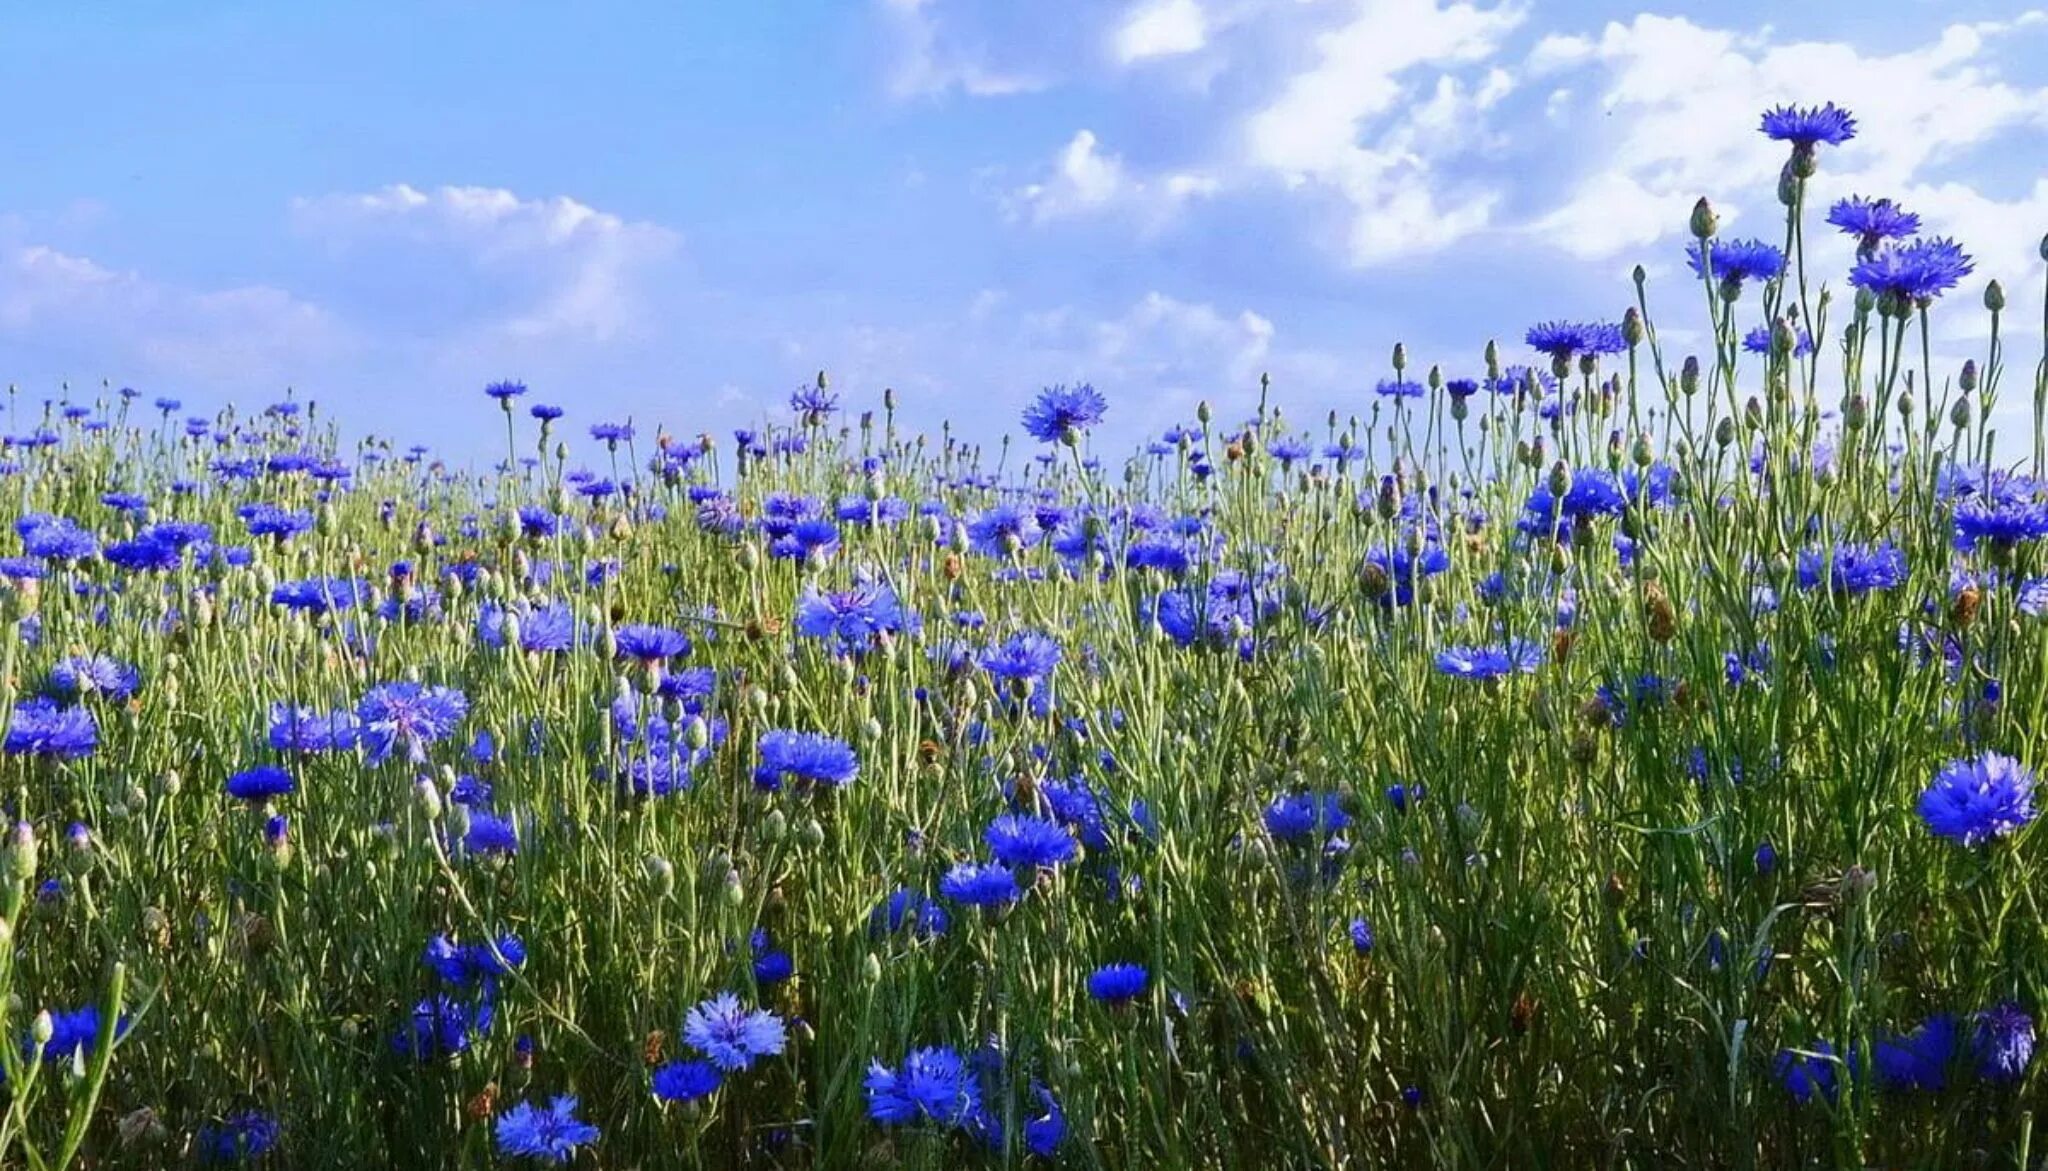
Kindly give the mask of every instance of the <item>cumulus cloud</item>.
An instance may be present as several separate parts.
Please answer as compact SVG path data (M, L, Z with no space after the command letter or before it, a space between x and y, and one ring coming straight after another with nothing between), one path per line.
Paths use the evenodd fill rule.
M2042 13L2029 13L2004 23L1950 26L1926 44L1894 53L1864 53L1840 41L1782 41L1767 32L1744 33L1701 25L1685 18L1648 15L1606 26L1597 37L1551 35L1537 44L1526 62L1530 72L1549 77L1585 77L1599 116L1583 109L1575 121L1600 128L1579 149L1602 160L1565 199L1532 225L1554 245L1583 258L1610 258L1677 233L1694 198L1729 194L1724 211L1732 226L1749 201L1775 216L1769 201L1784 149L1755 132L1757 112L1781 103L1815 104L1828 99L1854 110L1861 131L1855 140L1829 155L1823 172L1830 186L1893 194L1966 151L2018 128L2048 126L2048 89L2013 85L1993 73L1987 53L1995 39L2042 25Z
M1102 150L1094 132L1082 128L1060 152L1047 178L1013 192L1010 210L1038 224L1100 212L1129 213L1147 230L1155 230L1170 222L1185 203L1217 192L1219 183L1212 177L1194 173L1171 173L1143 176L1132 173L1120 156Z
M894 44L895 60L888 80L891 93L899 99L942 95L955 91L976 97L1004 96L1043 89L1050 83L1043 77L993 64L991 44L999 40L975 35L975 21L945 21L941 11L944 0L878 0L878 6Z
M356 349L358 339L330 311L264 284L199 290L161 282L38 243L0 246L0 330L35 352L41 361L78 379L106 373L136 380L196 381L241 388L276 388Z
M644 283L651 270L675 254L680 238L671 230L653 223L631 221L564 196L530 200L502 188L446 186L425 190L397 183L372 192L329 195L295 201L292 215L299 226L344 253L360 245L399 243L418 248L454 250L480 274L506 280L505 289L523 294L524 303L505 307L489 328L515 339L563 338L602 342L636 332L647 324Z
M1177 56L1201 50L1207 42L1209 28L1207 16L1198 0L1143 0L1128 12L1114 34L1111 48L1119 61L1126 65L1150 59Z

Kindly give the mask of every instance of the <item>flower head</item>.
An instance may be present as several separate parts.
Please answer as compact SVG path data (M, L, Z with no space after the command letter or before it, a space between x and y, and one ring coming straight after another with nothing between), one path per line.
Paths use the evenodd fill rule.
M1784 272L1786 259L1782 249L1758 239L1732 239L1715 241L1709 250L1698 240L1688 245L1688 263L1694 273L1704 278L1709 277L1723 284L1739 285L1748 279L1767 280L1776 278Z
M944 897L966 905L989 907L999 907L1015 901L1021 893L1012 869L999 864L961 862L953 866L941 879L939 890Z
M497 1149L504 1155L533 1158L548 1163L564 1163L574 1156L576 1148L598 1141L600 1129L574 1116L578 1103L573 1095L557 1095L546 1107L524 1101L501 1114L494 1125Z
M1882 301L1924 306L1956 285L1974 270L1974 262L1952 239L1935 237L1880 249L1862 259L1852 268L1849 279L1852 286L1867 290Z
M744 1008L732 992L724 992L693 1007L686 1016L683 1029L684 1040L704 1054L711 1064L725 1072L745 1071L762 1058L782 1054L786 1043L786 1032L783 1019L768 1010Z
M865 1081L870 1118L883 1125L903 1125L929 1121L945 1126L961 1125L977 1113L981 1103L978 1085L958 1053L946 1047L927 1047L910 1052L895 1071L877 1062L872 1063Z
M469 704L463 693L452 688L405 681L375 686L364 695L357 708L362 743L368 748L371 764L388 759L395 747L404 746L412 763L422 763L426 758L426 746L450 736L468 712Z
M1542 661L1542 651L1538 644L1525 640L1512 640L1504 644L1477 647L1459 646L1447 647L1436 656L1435 663L1437 670L1446 675L1471 680L1492 680L1516 673L1533 673Z
M702 1060L686 1060L667 1063L656 1070L652 1076L652 1091L659 1100L671 1102L691 1102L708 1096L716 1091L722 1083L722 1076L716 1067Z
M1072 833L1055 821L1024 814L1013 814L998 816L987 828L985 838L996 860L1007 866L1022 869L1048 868L1070 861L1077 855L1079 846Z
M756 786L774 792L793 780L800 785L838 789L850 784L859 775L859 761L852 747L843 741L820 733L773 729L762 736L759 745L761 763L754 775Z
M1619 353L1627 350L1627 343L1620 326L1612 323L1594 323L1553 321L1539 324L1530 328L1526 335L1527 345L1561 362L1575 357Z
M1144 994L1150 985L1149 973L1141 964L1118 962L1099 967L1088 979L1088 990L1092 998L1113 1005L1128 1004Z
M1919 232L1920 217L1901 208L1890 199L1882 198L1873 200L1858 196L1850 196L1837 201L1830 209L1826 222L1858 240L1859 251L1872 252L1884 241L1910 238Z
M2020 762L1998 752L1986 752L1975 759L1951 761L1938 771L1931 786L1919 797L1918 810L1931 832L1965 846L1974 846L2012 833L2034 819L2034 774Z
M280 1136L280 1127L276 1120L255 1110L242 1110L201 1126L196 1136L195 1144L202 1158L209 1163L230 1163L252 1161L269 1152L276 1144Z
M1072 442L1078 435L1101 421L1107 410L1107 400L1089 384L1083 383L1070 387L1060 385L1042 389L1022 414L1022 426L1034 438L1047 443Z
M1978 1072L1989 1080L2000 1082L2018 1082L2030 1063L2036 1040L2035 1026L2032 1017L2017 1003L2005 1002L1977 1014L1971 1048L1976 1057Z
M78 759L92 755L98 743L98 725L90 710L84 707L63 707L46 698L34 697L17 704L6 730L4 749L8 754L40 756L63 760Z
M229 796L252 803L263 803L294 792L296 787L293 778L285 769L272 765L261 765L232 774L226 781L226 790Z
M1804 1105L1817 1096L1830 1103L1834 1102L1838 1091L1836 1050L1828 1042L1820 1041L1813 1044L1807 1052L1788 1048L1780 1050L1774 1059L1773 1072L1795 1102Z
M1760 129L1768 138L1792 143L1795 148L1810 150L1817 144L1840 145L1854 137L1856 130L1855 120L1851 114L1829 102L1825 106L1801 108L1785 104L1768 110L1762 116Z
M1015 683L1029 683L1048 677L1064 656L1060 644L1049 636L1032 631L1023 631L1012 635L1001 644L983 651L978 660L981 666L996 678Z
M837 591L821 591L814 588L798 602L794 625L797 633L805 637L824 640L843 653L858 654L872 648L878 635L900 631L905 625L904 611L893 588L885 583L874 583Z

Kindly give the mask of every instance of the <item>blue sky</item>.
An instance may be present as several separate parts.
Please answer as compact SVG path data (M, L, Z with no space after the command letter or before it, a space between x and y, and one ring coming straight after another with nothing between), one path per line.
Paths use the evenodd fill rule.
M201 408L268 402L290 384L360 429L424 439L455 458L491 457L501 434L480 386L518 377L581 423L631 416L645 431L720 432L779 410L790 389L822 367L856 409L896 386L909 422L996 437L1040 384L1091 379L1114 403L1106 442L1131 444L1212 399L1224 412L1248 411L1264 371L1295 419L1361 410L1395 340L1455 375L1537 318L1618 315L1636 261L1650 266L1667 338L1682 346L1697 317L1680 257L1686 211L1700 193L1716 199L1731 233L1770 231L1777 150L1753 132L1765 105L1838 100L1860 116L1862 136L1824 160L1818 194L1892 195L1977 253L1980 277L2002 276L2022 321L2039 320L2041 265L2035 253L2048 214L2048 13L1968 0L1637 6L1473 0L775 0L758 3L109 3L14 6L0 20L0 100L15 114L0 144L0 374L35 399L109 379ZM1979 353L1984 328L1975 281L1939 326L1945 354ZM1847 247L1826 241L1820 268L1837 272Z

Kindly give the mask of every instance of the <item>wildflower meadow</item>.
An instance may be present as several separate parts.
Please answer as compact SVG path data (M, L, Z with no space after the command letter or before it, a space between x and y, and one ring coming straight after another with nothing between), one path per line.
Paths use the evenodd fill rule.
M1879 193L1808 207L1808 182L1857 126L1836 106L1766 111L1760 131L1783 145L1782 229L1739 240L1701 199L1678 277L1617 287L1606 319L1509 324L1483 353L1421 356L1401 348L1328 416L1296 418L1269 385L1248 419L1202 409L1134 454L1098 448L1090 432L1121 407L1114 387L1048 387L997 444L899 430L894 395L857 399L820 374L773 421L725 436L576 417L573 390L500 382L474 393L474 422L504 462L466 471L395 441L340 442L336 417L302 398L203 416L148 390L10 398L0 599L6 829L0 860L0 1167L282 1167L2040 1167L2048 1078L2034 1052L2048 981L2037 771L2048 764L2048 364L2003 292L2044 272L1978 273L1966 245ZM1849 272L1809 267L1807 242L1836 231L1855 238Z

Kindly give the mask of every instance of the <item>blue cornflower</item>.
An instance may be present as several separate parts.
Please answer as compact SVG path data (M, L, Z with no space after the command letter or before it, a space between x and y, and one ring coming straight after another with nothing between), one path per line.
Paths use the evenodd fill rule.
M1825 583L1834 591L1853 595L1894 588L1903 583L1908 575L1904 553L1887 541L1871 545L1840 545L1831 550L1810 549L1801 552L1797 561L1797 578L1802 588L1813 589Z
M684 1060L667 1063L656 1070L652 1076L652 1091L658 1099L668 1102L689 1102L699 1100L717 1091L722 1083L722 1076L716 1068L707 1062L699 1060Z
M1350 824L1351 819L1342 807L1340 794L1334 792L1309 792L1282 795L1273 799L1263 812L1263 823L1268 833L1275 841L1291 843L1326 839L1340 832Z
M1071 386L1060 385L1042 389L1022 415L1022 425L1029 434L1045 443L1073 442L1078 435L1101 421L1107 410L1107 400L1088 383Z
M770 933L764 928L756 927L750 934L749 945L752 956L752 972L757 985L769 986L787 981L794 973L793 959L787 952L775 947Z
M1918 812L1933 833L1966 846L1975 846L1995 838L2007 836L2033 820L2035 776L2024 764L2003 754L1987 751L1976 759L1951 761L1937 772L1932 785L1919 797Z
M408 1018L392 1035L393 1050L417 1062L428 1062L467 1051L476 1037L488 1032L495 1015L495 1008L488 994L472 1000L463 1000L444 993L437 993L419 1001Z
M370 763L379 763L388 758L394 748L403 744L412 763L424 763L427 746L451 735L468 711L468 701L461 691L406 681L380 685L369 690L358 704L356 715L361 723L361 740L369 751Z
M26 518L17 524L26 554L48 561L74 562L90 558L98 552L98 542L91 534L67 518L36 517Z
M2035 1026L2032 1018L2018 1003L2004 1002L1977 1015L1971 1045L1980 1075L1994 1082L2016 1082L2023 1076L2031 1060L2036 1040Z
M971 549L985 556L1000 558L1009 556L1014 551L1035 545L1043 534L1034 511L1007 502L996 504L969 521L966 527Z
M939 891L944 897L966 905L989 907L1000 907L1015 901L1021 893L1012 869L996 863L961 862L956 864L941 878Z
M1533 489L1525 504L1525 512L1533 519L1544 523L1541 535L1548 536L1548 522L1560 516L1574 520L1618 515L1625 510L1627 499L1622 481L1613 473L1602 469L1581 467L1571 472L1567 489L1562 498L1558 498L1547 482Z
M525 383L509 380L503 380L490 383L484 389L484 394L504 404L506 409L510 410L510 400L524 395L529 391Z
M267 743L275 750L308 753L345 751L354 747L357 735L354 714L345 711L323 712L308 708L297 708L284 704L273 704L270 709Z
M1113 1005L1126 1005L1143 995L1149 987L1149 973L1142 965L1126 962L1116 962L1098 968L1088 979L1088 990L1092 998Z
M1823 106L1802 108L1788 105L1778 106L1763 112L1760 129L1769 139L1791 143L1797 149L1810 151L1816 144L1839 145L1853 138L1856 132L1855 120L1849 112L1830 102Z
M1724 285L1738 286L1747 279L1769 280L1781 276L1786 262L1783 250L1760 239L1715 240L1710 251L1706 251L1702 242L1696 240L1687 246L1688 264L1694 273L1704 278L1709 276L1707 261L1711 261L1711 277Z
M1513 673L1533 673L1543 660L1540 646L1527 640L1511 640L1501 645L1477 647L1451 646L1438 653L1434 660L1437 670L1453 677L1475 680L1497 679Z
M840 546L840 532L832 521L819 517L810 517L793 522L782 535L771 538L768 551L772 557L806 562L822 560L835 554Z
M512 821L481 810L471 810L469 826L462 840L462 849L471 854L505 856L516 854L519 848L518 832Z
M1974 270L1974 262L1952 239L1936 237L1883 248L1863 258L1852 268L1849 279L1853 286L1866 290L1884 302L1891 302L1895 312L1902 312L1906 304L1925 306L1941 294L1951 289Z
M944 936L950 925L950 917L943 906L918 892L907 888L898 888L870 913L870 932L877 935L894 934L907 930L917 939L928 940Z
M232 774L224 784L228 795L237 799L253 803L263 803L294 792L296 785L291 775L282 768L272 765L261 765Z
M774 792L791 780L802 786L821 786L833 789L844 787L857 778L859 771L858 758L851 746L841 740L819 733L784 730L773 730L764 734L759 743L761 762L754 775L756 786Z
M1957 1049L1958 1025L1954 1015L1943 1013L1932 1017L1910 1032L1878 1039L1873 1043L1873 1064L1880 1085L1893 1090L1921 1090L1937 1092L1945 1088L1949 1070Z
M839 409L838 397L819 385L806 385L793 392L789 400L790 407L807 426L816 426L824 422Z
M725 1072L739 1072L750 1068L757 1060L783 1053L786 1042L786 1029L781 1018L768 1010L743 1008L735 994L724 992L693 1007L686 1016L683 1029L684 1040L704 1054L713 1065Z
M60 661L50 670L49 689L56 698L74 701L90 694L96 694L115 701L124 700L134 695L140 688L142 676L136 667L104 655L70 657Z
M444 936L434 936L423 951L422 961L444 981L462 987L479 987L488 992L494 989L498 978L525 964L527 952L524 942L515 935L506 934L489 943L457 944Z
M1919 215L1905 211L1888 198L1872 200L1859 196L1852 196L1837 201L1830 209L1826 222L1858 240L1859 253L1873 252L1885 240L1910 238L1918 233L1921 224Z
M367 591L367 585L358 579L332 578L279 583L272 589L271 599L274 604L316 615L350 609L357 605Z
M1381 397L1398 399L1405 398L1418 398L1424 396L1426 388L1421 383L1407 379L1397 378L1379 380L1375 387L1375 393Z
M550 423L563 417L565 412L561 407L549 404L543 404L537 403L529 408L529 415L545 424Z
M1376 938L1373 928L1364 916L1353 917L1348 927L1348 934L1354 950L1359 956L1369 955L1375 948Z
M1620 353L1628 349L1621 327L1616 324L1551 321L1539 324L1528 329L1525 339L1528 345L1558 361L1565 361L1577 356Z
M525 1101L500 1114L495 1125L496 1146L502 1155L530 1157L556 1164L567 1162L580 1146L596 1142L601 1135L598 1128L575 1117L578 1101L573 1095L558 1095L545 1108Z
M1745 334L1742 344L1745 351L1765 356L1771 352L1773 337L1772 327L1768 325L1758 325ZM1806 357L1813 352L1813 341L1810 332L1803 328L1796 329L1792 356L1796 358Z
M1032 631L1022 631L1013 635L1000 645L986 649L978 657L979 664L995 678L1025 685L1048 676L1063 658L1059 643L1046 635Z
M292 537L311 531L314 526L314 518L311 513L290 511L268 503L258 503L243 506L238 512L252 536L269 536L281 543Z
M872 1063L865 1081L870 1118L883 1125L907 1125L929 1120L944 1126L960 1125L979 1112L980 1090L962 1058L949 1047L927 1047L910 1052L897 1070L888 1069L878 1061Z
M98 729L96 721L88 707L62 707L48 698L34 697L17 704L8 725L4 741L4 750L9 754L42 756L60 759L78 759L91 755L97 747Z
M571 649L578 643L581 633L575 613L567 603L556 601L535 605L520 605L508 608L487 601L478 611L478 633L484 644L499 649L506 645L508 629L516 626L518 647L522 651L538 654L559 654Z
M1051 1159L1055 1157L1066 1136L1066 1119L1059 1104L1046 1087L1034 1082L1031 1088L1046 1113L1026 1123L1025 1140L1028 1150L1042 1158Z
M1005 866L1021 869L1032 869L1057 866L1072 860L1078 855L1079 845L1072 833L1055 821L1029 815L1012 813L996 817L985 830L985 839L994 858Z
M280 1127L276 1120L255 1110L243 1110L228 1115L217 1121L201 1125L195 1137L195 1146L205 1162L228 1163L254 1161L274 1148L280 1136Z
M622 423L600 422L591 426L589 432L592 438L602 441L615 448L619 443L631 440L636 432L630 423Z
M98 1006L88 1005L75 1010L51 1010L52 1032L50 1040L39 1049L32 1037L24 1039L23 1054L26 1060L69 1062L77 1055L92 1056L104 1020ZM128 1034L130 1019L124 1015L115 1022L116 1040Z
M856 655L871 648L878 634L899 632L904 626L904 611L894 589L885 583L873 583L837 591L810 590L798 603L794 625L798 635L830 641L836 650Z
M665 627L649 625L629 625L616 628L614 638L619 657L647 664L660 663L668 659L687 655L691 648L691 640L683 632Z
M1979 541L1989 541L1996 549L2009 550L2021 542L2048 536L2048 504L2030 499L1979 495L1967 498L1957 505L1955 515L1958 547L1966 551L1973 550Z
M1817 1096L1832 1104L1838 1093L1836 1050L1827 1041L1817 1041L1805 1052L1788 1048L1780 1050L1773 1060L1773 1073L1795 1101L1803 1106Z
M129 573L155 572L168 572L176 569L182 564L183 556L179 548L157 537L145 533L131 540L115 542L105 547L101 553L109 563Z

